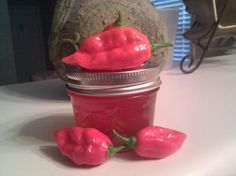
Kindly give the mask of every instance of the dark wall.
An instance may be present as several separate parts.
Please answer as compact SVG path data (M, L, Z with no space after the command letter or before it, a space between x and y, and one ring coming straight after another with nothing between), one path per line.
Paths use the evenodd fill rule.
M43 31L44 43L46 47L44 48L46 48L45 52L46 56L46 61L47 69L51 70L52 68L53 70L53 66L49 59L48 48L47 49L48 42L48 38L50 33L52 18L54 10L54 8L56 4L56 0L41 0L40 2L41 7L41 11L42 27Z
M16 76L15 65L14 56L12 39L11 32L9 14L7 0L0 0L0 46L0 85L11 84L16 83L17 81Z
M15 62L16 72L18 82L26 82L31 80L32 75L46 72L53 69L52 65L49 60L48 51L48 47L47 43L51 25L51 21L54 7L56 0L8 0L9 11L11 31L12 34L13 48Z

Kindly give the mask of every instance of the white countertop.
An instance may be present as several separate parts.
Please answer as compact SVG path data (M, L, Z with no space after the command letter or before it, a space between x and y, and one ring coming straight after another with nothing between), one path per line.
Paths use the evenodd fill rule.
M119 154L111 158L101 166L92 168L77 168L59 153L52 138L52 134L54 130L73 125L74 121L71 105L64 91L64 84L58 80L54 80L0 87L0 176L7 176L101 176L139 176L143 175L154 176L236 176L236 169L235 165L236 161L236 55L215 58L211 60L216 62L206 64L201 66L196 72L186 75L183 74L177 69L162 72L161 78L163 83L157 97L156 119L155 124L183 131L187 133L188 137L183 147L175 154L165 159L159 160L138 160L133 154Z

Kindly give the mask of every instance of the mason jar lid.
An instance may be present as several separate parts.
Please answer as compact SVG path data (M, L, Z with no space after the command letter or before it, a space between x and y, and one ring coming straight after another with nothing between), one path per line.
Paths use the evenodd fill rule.
M89 71L71 72L67 72L66 75L68 79L67 82L67 90L84 95L97 96L124 95L144 92L156 89L158 89L161 83L159 76L161 70L159 65L151 64L147 64L138 69L126 71L106 72L93 72Z

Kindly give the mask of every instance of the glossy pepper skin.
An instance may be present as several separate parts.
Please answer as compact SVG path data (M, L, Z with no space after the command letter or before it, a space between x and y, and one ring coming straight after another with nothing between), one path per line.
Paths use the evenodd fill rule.
M75 127L73 128L68 128L57 131L54 134L55 139L60 150L63 154L72 160L75 164L80 165L99 165L103 163L106 159L109 154L113 153L118 152L117 150L113 151L112 144L109 138L105 135L99 131L93 128L85 128Z
M151 126L144 128L137 133L135 137L133 137L127 138L122 136L115 131L114 132L114 136L119 140L123 142L134 149L136 153L140 156L148 158L157 158L159 159L164 158L174 153L181 147L183 143L186 138L186 134L183 133L175 130L170 129L157 126Z
M84 40L81 45L79 49L74 53L62 59L64 63L85 68L89 70L95 70L112 71L125 70L135 68L140 66L144 62L150 59L151 55L151 46L149 41L147 37L142 33L135 29L131 27L110 25L102 32L94 35Z

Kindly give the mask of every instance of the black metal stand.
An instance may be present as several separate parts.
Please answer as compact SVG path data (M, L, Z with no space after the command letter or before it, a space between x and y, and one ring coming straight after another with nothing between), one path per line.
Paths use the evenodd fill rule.
M194 43L198 46L203 50L201 55L199 59L198 58L197 63L195 63L196 59L194 58L192 54L188 55L183 58L182 59L180 63L180 70L184 73L186 74L194 72L201 64L203 61L210 44L214 36L216 31L217 31L218 26L222 20L223 14L226 8L229 1L230 0L225 0L223 7L221 11L218 16L218 20L213 24L209 31L210 35L207 42L205 46L202 45L201 42L202 37L198 40L192 42ZM185 62L190 62L187 64L185 64Z

